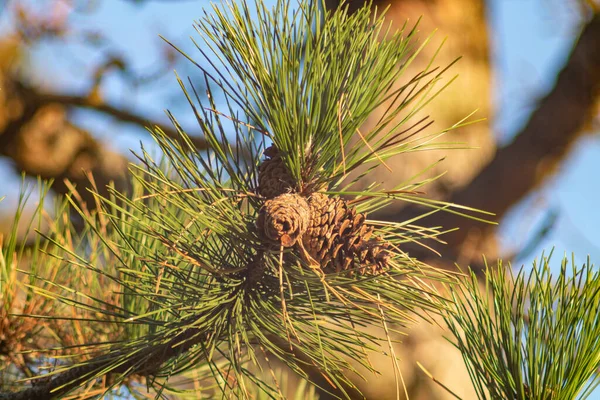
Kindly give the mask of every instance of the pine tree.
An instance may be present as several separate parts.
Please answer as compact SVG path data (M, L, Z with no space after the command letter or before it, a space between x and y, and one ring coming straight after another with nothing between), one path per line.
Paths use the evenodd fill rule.
M151 130L162 156L141 147L131 168L131 194L109 189L108 197L95 193L95 208L88 207L75 188L49 218L41 202L29 228L41 231L29 245L17 244L16 228L27 197L24 193L12 233L0 246L1 287L0 354L6 362L0 371L3 399L98 398L109 396L281 398L287 395L292 374L301 380L296 389L297 398L315 397L315 389L343 398L356 396L357 365L375 373L366 356L367 351L394 352L365 331L361 327L379 325L387 331L405 328L414 318L445 317L482 398L562 398L588 386L598 362L596 335L598 314L579 320L598 299L598 279L589 265L568 279L564 268L555 286L551 286L546 260L525 286L522 273L510 287L503 272L487 274L493 293L479 293L476 278L465 279L416 260L403 250L407 243L424 245L443 234L442 228L417 226L418 218L400 223L370 220L367 214L398 200L429 207L424 213L451 212L477 219L483 212L427 199L419 190L433 179L420 175L390 191L379 190L376 184L363 191L347 178L352 171L368 170L406 152L461 146L437 141L444 131L417 135L428 123L410 120L452 80L442 81L447 68L434 68L434 61L416 77L403 74L423 45L414 41L416 27L390 32L383 13L373 16L368 7L349 15L342 9L328 15L317 1L279 0L271 10L258 0L255 14L245 2L216 6L195 25L203 43L196 46L203 61L181 53L199 68L201 81L177 79L210 148L199 153L174 116L168 113L181 138L172 138L156 127ZM359 130L374 108L392 98L395 103L370 132ZM543 347L556 326L565 329L560 347ZM570 355L566 369L554 368L554 358ZM545 318L557 304L566 310L556 318ZM575 298L583 293L586 309L575 307ZM390 86L400 79L407 83L390 94ZM522 326L526 314L532 316L527 329ZM488 296L497 296L494 303L485 303ZM520 352L523 335L527 351ZM41 199L49 186L41 185ZM490 304L500 307L490 315ZM50 227L42 233L44 220Z

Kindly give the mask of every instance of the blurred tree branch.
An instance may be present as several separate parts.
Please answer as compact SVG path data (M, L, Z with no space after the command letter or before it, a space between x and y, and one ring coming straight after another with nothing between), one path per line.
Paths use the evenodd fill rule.
M102 192L111 181L121 192L129 189L128 160L124 155L112 150L95 138L93 134L72 122L69 111L75 108L85 108L143 128L159 127L171 138L182 140L169 121L162 123L145 117L139 113L109 103L102 97L100 84L108 70L117 69L128 83L136 86L148 80L147 78L141 80L131 71L127 62L111 46L105 59L88 79L93 83L89 92L81 94L65 93L32 85L22 73L21 57L43 40L56 40L63 44L79 38L88 38L91 32L77 30L69 21L68 17L73 10L66 3L50 2L39 9L16 2L6 5L11 9L14 27L0 43L0 155L10 158L13 162L16 170L25 174L54 180L53 190L60 194L70 193L65 179L77 186L84 201L93 205L93 198L85 188L90 186L89 176L91 172L98 190ZM161 53L166 68L161 68L159 72L165 72L172 69L174 60L172 52L166 45ZM191 140L198 149L206 149L207 143L200 137L192 135ZM105 42L103 34L98 32L96 39ZM98 40L92 40L88 44L93 47Z
M45 91L25 84L5 71L0 78L3 95L0 101L0 106L4 109L0 114L0 154L13 160L16 169L30 175L56 180L52 190L60 194L69 193L69 189L63 181L68 180L81 189L89 186L88 173L92 173L98 188L101 192L112 181L120 191L128 191L128 159L121 154L111 150L105 145L96 140L92 134L70 121L67 111L72 107L79 107L94 110L112 117L120 121L137 125L141 127L152 127L159 126L169 137L181 140L175 129L124 109L111 105L98 98ZM206 141L199 137L192 137L192 141L198 149L206 149ZM93 197L85 190L79 190L85 202L93 204Z
M152 121L142 116L126 110L101 101L99 102L88 96L83 96L45 92L35 92L34 95L39 103L43 105L47 104L56 103L67 106L74 106L94 110L110 116L120 121L144 127L158 127L168 136L176 140L180 141L181 137L176 130L172 128L170 122L167 124ZM207 143L203 138L196 136L190 136L191 140L198 150L207 149Z
M37 96L37 92L27 88L19 82L10 78L8 74L4 74L0 77L4 94L1 106L4 110L0 123L0 154L9 158L13 161L16 169L30 175L55 180L54 191L64 195L70 191L63 181L68 179L81 189L89 185L87 173L92 172L99 188L103 188L112 181L118 189L125 191L128 189L127 169L128 162L124 156L108 149L100 143L88 132L70 121L67 114L67 109L64 105L53 102L41 102ZM93 198L86 190L81 190L84 200L93 204Z
M594 116L600 92L600 14L595 14L586 25L573 48L564 67L560 73L553 89L542 99L523 130L516 135L512 143L498 151L493 159L469 185L453 193L450 197L450 202L461 204L495 213L498 221L518 202L552 176L578 138L586 132L586 127ZM435 224L460 229L444 236L444 240L449 244L453 254L448 254L448 259L456 260L458 254L472 235L473 231L484 231L477 234L479 243L476 248L483 250L486 246L485 242L493 238L494 227L484 227L480 223L449 213L438 214L427 218ZM398 221L420 213L411 207L394 214L380 215L380 218ZM481 254L482 250L473 253Z
M39 176L57 181L52 189L59 194L69 193L69 188L64 184L64 180L71 180L79 189L89 186L87 173L91 171L99 189L102 190L112 181L120 191L128 191L128 161L125 156L109 149L88 132L70 121L68 115L68 107L79 107L91 109L113 117L121 121L144 127L160 126L169 137L179 138L177 132L173 129L128 111L88 97L56 93L40 90L27 85L5 73L2 77L4 120L0 122L0 154L12 159L17 169L31 176ZM198 149L206 149L206 142L201 138L195 136L192 140ZM80 190L86 202L94 199L84 190Z

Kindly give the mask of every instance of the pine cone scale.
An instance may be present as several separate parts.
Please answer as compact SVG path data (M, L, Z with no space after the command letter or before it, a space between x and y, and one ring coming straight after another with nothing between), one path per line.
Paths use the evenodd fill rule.
M311 223L303 239L303 244L310 255L319 263L324 271L342 272L355 268L360 273L366 273L368 268L375 272L386 269L388 260L378 254L387 254L387 247L381 242L371 239L373 232L373 228L365 224L366 216L352 208L343 200L338 198L332 198L320 193L315 193L308 199L311 215Z
M292 194L284 194L265 202L259 213L256 224L259 234L262 238L272 243L281 245L284 247L291 247L303 236L308 226L310 215L308 203L301 196Z

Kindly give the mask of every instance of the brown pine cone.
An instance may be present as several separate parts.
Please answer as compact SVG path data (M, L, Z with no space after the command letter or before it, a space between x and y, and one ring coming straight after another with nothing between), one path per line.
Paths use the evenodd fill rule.
M341 198L332 198L320 193L313 193L308 202L310 207L311 223L303 238L303 245L309 255L317 261L325 272L338 272L356 268L361 275L367 272L376 273L385 269L389 260L389 245L379 237L372 238L373 228L364 224L366 218L365 214L358 213Z
M290 174L284 162L279 153L278 149L274 146L269 146L264 153L267 158L259 165L258 176L258 193L262 196L268 199L272 199L282 194L295 191L297 185L294 179Z
M266 201L259 211L256 225L260 236L271 243L281 245L285 247L291 247L302 237L308 227L310 220L310 209L308 204L304 198L295 194L284 194L272 199Z

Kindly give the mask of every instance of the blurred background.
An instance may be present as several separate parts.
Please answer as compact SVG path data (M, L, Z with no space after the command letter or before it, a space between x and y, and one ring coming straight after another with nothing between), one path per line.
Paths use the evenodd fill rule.
M478 109L476 116L487 120L448 134L450 140L465 142L471 149L447 153L420 153L393 161L393 174L383 169L369 176L390 187L445 155L446 158L433 173L449 171L427 191L431 196L495 212L499 227L491 227L449 215L431 217L431 224L461 228L447 237L441 258L424 254L443 266L481 264L481 255L512 260L514 265L528 264L544 250L573 253L580 264L589 255L597 263L600 255L600 215L597 204L600 193L600 3L595 0L392 0L375 2L376 7L390 6L388 17L398 26L423 16L419 26L423 39L437 28L433 43L423 53L421 63L427 62L443 39L447 39L436 62L444 66L460 55L462 59L447 75L459 74L456 82L426 109L442 130ZM144 126L158 125L174 136L163 110L170 109L190 134L194 135L194 119L174 77L174 69L181 77L200 77L196 69L161 38L159 34L193 57L197 52L189 36L197 37L192 22L211 10L207 0L0 0L0 199L0 232L8 232L17 203L23 173L26 181L35 184L37 176L55 180L54 193L68 192L67 178L80 189L89 185L87 175L90 171L99 189L112 180L121 190L127 190L127 162L135 160L129 149L138 150L141 143L152 149L152 141ZM428 370L454 390L463 386L435 340L423 333L408 345L407 360L429 352ZM445 398L438 389L427 388L427 376L406 372L413 399ZM402 220L415 211L407 207L384 211L377 218ZM375 387L372 383L364 389L374 398L386 398ZM352 0L349 11L365 2ZM339 6L335 0L325 1L331 9ZM195 142L200 149L205 145L199 136ZM408 74L419 72L418 62Z

